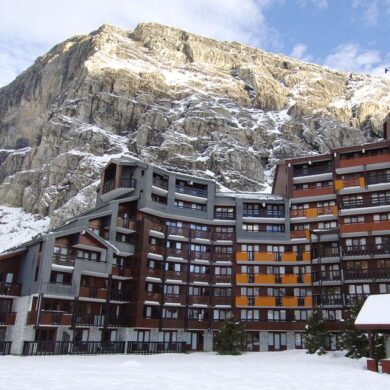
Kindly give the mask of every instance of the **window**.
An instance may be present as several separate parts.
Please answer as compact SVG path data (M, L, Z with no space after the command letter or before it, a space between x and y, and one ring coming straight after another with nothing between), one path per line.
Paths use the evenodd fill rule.
M259 321L260 319L260 310L255 309L255 310L242 309L240 312L240 317L242 321Z
M365 217L363 216L352 216L350 217L344 217L344 222L345 224L349 224L364 223L365 219Z
M101 261L100 258L100 253L98 252L87 251L81 250L77 250L76 254L76 258L82 260L89 261L93 261L97 262Z
M235 211L234 207L222 206L216 206L215 209L214 217L217 219L235 219Z
M213 312L213 320L216 321L224 321L232 317L232 311L230 310L214 309Z
M163 313L162 317L165 319L178 319L179 317L179 309L175 307L166 307L168 308L163 308Z
M274 322L281 321L286 321L286 310L268 310L267 313L267 317L268 321L276 321Z

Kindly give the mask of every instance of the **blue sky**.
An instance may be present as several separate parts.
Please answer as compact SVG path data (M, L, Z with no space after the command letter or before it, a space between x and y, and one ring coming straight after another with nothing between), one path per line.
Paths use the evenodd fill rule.
M87 33L94 30L104 23L109 23L131 30L140 22L157 22L181 28L191 32L223 40L234 40L269 51L281 53L341 70L384 75L384 67L390 68L390 0L66 0L0 0L0 87L11 81L21 72L33 63L36 57L45 53L57 43L74 35Z

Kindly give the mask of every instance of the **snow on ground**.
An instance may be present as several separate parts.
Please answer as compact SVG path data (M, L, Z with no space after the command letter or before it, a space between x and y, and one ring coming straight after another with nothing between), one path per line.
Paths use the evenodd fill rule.
M249 353L239 356L219 356L213 353L194 353L187 355L171 354L147 356L127 355L20 357L12 356L0 357L0 368L1 388L20 390L37 390L48 389L52 390L73 389L114 390L118 389L141 390L157 389L168 390L178 389L183 390L214 390L218 389L263 390L350 390L363 389L388 390L390 386L390 375L373 373L365 369L365 359L354 360L343 357L341 353L331 353L324 356L308 355L303 351L286 351L270 353Z
M42 219L37 215L24 212L21 208L16 208L4 206L0 206L0 253L7 249L18 245L29 240L36 235L47 230L49 226L50 220L48 217Z

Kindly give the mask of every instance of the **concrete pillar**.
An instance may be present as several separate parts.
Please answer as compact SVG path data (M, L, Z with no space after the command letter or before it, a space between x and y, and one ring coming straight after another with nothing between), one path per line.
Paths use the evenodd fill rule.
M12 341L11 350L11 354L15 354L20 355L23 349L23 341L33 341L35 336L35 330L33 325L26 325L28 312L31 308L32 296L23 296L14 299L12 308L16 313L15 325L13 326L7 327L6 336L6 341Z
M295 349L295 332L289 331L291 332L287 332L287 349Z
M213 332L209 331L204 331L203 342L203 351L205 352L209 352L213 351Z
M259 342L260 340L260 352L267 352L268 350L268 332L266 331L260 331Z

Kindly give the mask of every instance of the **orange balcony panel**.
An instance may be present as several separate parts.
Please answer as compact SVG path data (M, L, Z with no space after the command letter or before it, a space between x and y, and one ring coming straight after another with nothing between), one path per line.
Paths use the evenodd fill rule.
M308 296L304 297L304 306L307 307L312 307L313 305L313 300L312 296Z
M297 275L290 274L288 275L283 275L281 276L281 280L282 284L297 284L298 280Z
M255 306L260 306L271 307L276 306L276 299L275 297L261 296L259 297L255 297Z
M281 254L281 260L287 262L295 262L297 259L296 253L292 252L285 252Z
M254 260L257 261L275 261L275 254L272 252L256 252L254 256Z
M236 252L236 260L239 261L248 261L248 253L246 252Z
M311 253L309 252L303 252L303 261L310 261L311 259Z
M359 186L361 187L365 187L365 179L364 177L360 177L359 180Z
M275 275L269 274L261 274L259 275L255 275L255 283L258 284L275 284Z
M313 218L317 217L317 208L309 208L307 209L306 210L306 217L309 218Z
M337 217L338 213L338 209L336 205L332 206L333 215L336 215Z
M244 306L248 306L248 297L246 296L236 296L235 299L235 303L236 307Z
M340 160L340 167L343 168L361 165L374 164L378 163L389 162L390 158L390 155L387 153L386 153L374 156L365 156L357 157L350 159L346 159Z
M304 274L303 278L303 282L306 284L311 284L312 282L312 275L310 274Z
M283 297L282 300L282 306L287 307L294 307L298 306L298 299L297 297L293 297L289 296L290 297Z
M335 190L338 191L343 189L344 187L343 180L335 180Z
M239 284L248 283L248 275L246 274L237 274L236 277L236 283Z

